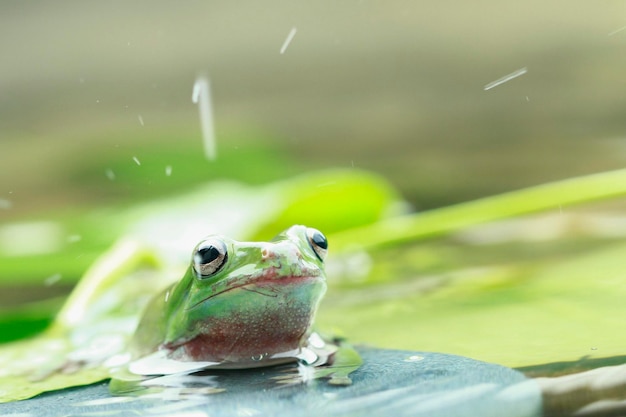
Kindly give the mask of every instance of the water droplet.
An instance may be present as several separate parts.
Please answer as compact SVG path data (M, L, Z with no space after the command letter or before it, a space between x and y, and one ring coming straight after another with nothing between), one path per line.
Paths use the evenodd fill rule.
M416 355L412 355L404 359L405 362L417 362L425 359L424 358L423 356Z
M135 156L133 156L133 160L139 167L141 164L141 163L137 157Z
M67 237L67 242L70 243L74 243L79 242L82 238L82 236L77 234L75 234Z
M165 167L165 173L167 177L171 176L172 172L172 167L169 165Z
M144 121L142 116L140 115L138 115L138 119L140 124L142 125L140 126L144 126Z
M309 336L308 341L313 348L315 348L319 349L324 348L326 344L320 335L314 332Z
M205 77L200 77L196 79L193 87L192 96L192 102L198 104L202 135L204 144L205 156L210 160L216 160L216 147L215 130L213 118L212 104L211 97L209 80Z
M507 82L511 80L527 73L528 71L527 67L525 67L517 70L499 79L489 83L484 86L483 90L487 91L491 89Z
M310 365L315 363L319 358L318 354L314 351L305 347L300 350L302 351L297 355L297 356L300 361L305 364Z
M343 375L337 376L333 375L329 381L328 380L329 384L337 386L347 386L352 384L352 380L347 376Z
M107 169L105 172L105 174L109 180L115 180L115 174L111 169Z
M292 28L288 34L288 35L281 47L279 51L281 55L284 54L284 53L294 37L297 31L296 27L292 27Z
M59 272L48 277L44 280L44 285L47 286L51 286L58 282L62 277L62 276Z

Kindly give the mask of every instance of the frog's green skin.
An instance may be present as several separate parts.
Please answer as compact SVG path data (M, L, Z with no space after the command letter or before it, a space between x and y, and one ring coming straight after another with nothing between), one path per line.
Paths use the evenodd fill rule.
M297 225L288 229L269 242L239 242L219 235L209 236L194 249L191 263L182 279L151 300L143 314L131 343L131 351L134 358L139 358L158 351L165 351L168 358L180 361L207 361L221 364L225 367L241 368L268 365L294 358L307 341L318 305L326 290L326 284L323 263L327 245L325 237L317 230Z

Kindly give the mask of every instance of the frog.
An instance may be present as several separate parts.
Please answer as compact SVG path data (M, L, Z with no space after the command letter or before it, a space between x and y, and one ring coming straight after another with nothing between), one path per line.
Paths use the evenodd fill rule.
M351 385L350 374L361 366L362 361L356 350L339 338L319 334L313 327L318 306L327 289L324 264L328 251L328 239L318 229L295 224L268 242L242 242L217 234L206 236L193 249L188 267L180 280L170 285L153 297L143 311L129 345L130 359L122 368L113 369L110 390L114 395L133 395L150 387L146 393L167 389L161 381L171 384L178 377L190 396L208 387L202 373L215 370L248 370L297 362L297 366L283 371L273 371L273 378L280 384L298 384L313 379L327 379L330 385ZM303 374L301 365L309 369Z
M309 343L316 312L327 287L324 263L328 250L328 239L317 229L295 224L268 242L242 242L217 234L207 236L195 246L187 269L182 278L153 297L144 310L130 343L130 352L135 364L155 354L168 360L206 364L219 368L239 369L269 366L296 360ZM138 367L130 368L136 373L161 373L151 364L147 372Z

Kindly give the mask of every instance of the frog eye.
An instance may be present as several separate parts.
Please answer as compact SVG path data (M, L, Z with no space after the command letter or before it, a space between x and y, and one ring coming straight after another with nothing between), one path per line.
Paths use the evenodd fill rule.
M328 247L328 243L326 237L321 232L316 229L308 228L307 231L307 237L310 245L313 250L319 259L322 261L325 259L327 252Z
M225 243L218 239L210 239L202 242L195 249L193 257L193 266L198 278L203 279L212 275L219 271L226 263L228 256L227 249Z

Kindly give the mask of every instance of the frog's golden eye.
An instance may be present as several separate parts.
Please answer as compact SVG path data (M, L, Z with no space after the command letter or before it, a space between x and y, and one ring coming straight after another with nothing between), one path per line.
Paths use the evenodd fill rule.
M193 267L199 279L203 279L211 276L217 272L226 264L228 256L227 248L224 242L218 239L209 239L200 243L195 249L193 257Z
M326 237L321 232L316 229L312 228L307 228L307 237L310 245L313 250L319 259L322 261L325 259L327 252L328 247L328 243Z

